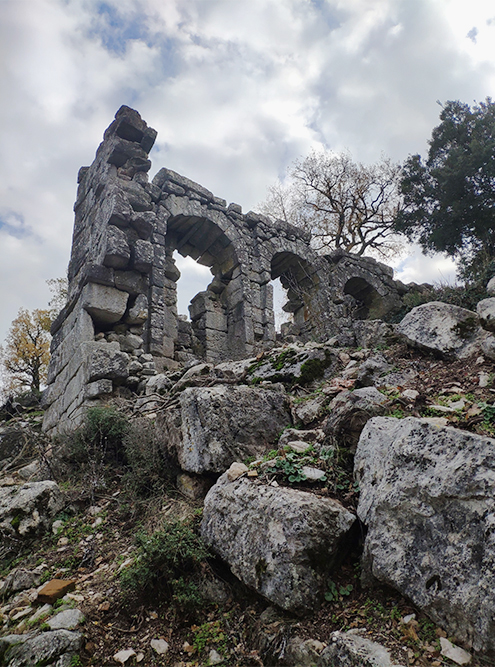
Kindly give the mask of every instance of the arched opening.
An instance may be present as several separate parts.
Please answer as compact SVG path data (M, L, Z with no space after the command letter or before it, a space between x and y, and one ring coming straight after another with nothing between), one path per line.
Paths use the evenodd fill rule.
M381 317L385 310L382 298L377 291L371 284L361 277L353 277L348 280L344 287L344 293L353 297L354 301L351 316L355 319L363 320L364 319L377 319Z
M273 294L273 309L275 329L277 334L281 333L282 329L293 323L293 313L284 311L284 307L288 300L288 292L283 286L279 277L275 279L271 280L269 284L272 286Z
M232 293L237 289L240 293L238 277L239 267L234 247L224 231L210 219L180 215L169 219L166 240L164 300L165 304L164 327L164 349L178 361L187 361L193 355L214 363L236 355L231 342L236 340L236 324L243 314L236 311L236 303ZM201 277L200 290L191 297L194 280L187 280L187 294L189 317L178 315L178 282L181 275L180 266L191 268L191 260L198 264L196 275ZM200 267L206 267L212 275L205 285L206 272L202 272ZM180 310L184 310L184 303L181 298ZM176 261L177 253L181 256Z
M271 276L274 281L280 278L280 283L286 295L286 303L281 307L283 311L292 317L292 323L282 327L282 331L307 338L309 334L318 324L318 319L321 315L316 297L318 281L318 276L309 263L293 253L287 251L274 254L271 263Z

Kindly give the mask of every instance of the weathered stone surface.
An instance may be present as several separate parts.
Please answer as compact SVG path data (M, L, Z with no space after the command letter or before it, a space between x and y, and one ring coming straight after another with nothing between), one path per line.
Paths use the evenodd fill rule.
M113 389L113 385L112 380L108 379L102 379L86 384L84 390L84 395L86 399L93 399L105 395L112 393Z
M125 312L128 299L128 294L115 288L92 283L88 283L84 289L82 306L92 317L95 322L102 324L109 324L117 322L121 319Z
M495 332L495 297L491 297L480 301L477 305L477 312L480 322L481 326L485 329L491 332Z
M86 344L87 360L87 373L86 371L87 382L94 382L105 378L110 379L119 379L128 377L128 358L126 354L120 351L119 343L107 343L104 342L100 343Z
M123 231L114 225L109 225L107 231L107 243L105 255L103 263L106 267L121 269L127 266L129 262L131 253L126 235Z
M61 510L64 504L63 497L57 484L52 481L42 481L40 482L29 482L21 486L8 486L0 487L0 531L4 531L8 535L14 535L20 537L30 537L40 534L49 529L54 516Z
M425 420L410 418L400 420L384 417L376 417L368 422L361 436L355 458L355 475L361 490L358 514L368 529L363 560L365 571L380 581L389 584L408 597L451 635L479 650L495 651L495 606L492 593L495 586L495 440L452 428L438 426Z
M176 456L182 469L193 473L224 472L235 460L242 460L250 456L260 456L273 445L282 429L291 422L285 393L263 389L243 386L219 386L208 388L194 387L185 389L180 395L178 406L165 412L163 416L163 430L171 453Z
M362 430L370 418L384 413L388 399L374 387L364 387L353 391L343 390L331 402L329 408L330 414L325 423L324 428L325 433L330 436L336 444L346 446L354 450L358 442Z
M356 632L350 631L345 633L337 632L333 634L331 643L321 654L317 663L317 667L402 667L392 663L389 651L379 644L361 636Z
M128 324L135 325L143 324L147 320L148 316L148 300L144 294L139 294L136 298L134 305L130 308L127 316L126 317L126 321Z
M39 583L41 576L41 571L36 570L32 571L24 568L16 568L12 571L11 571L0 586L0 596L7 597L13 593L37 586Z
M491 296L495 296L495 276L491 278L487 285L486 289L487 293Z
M294 344L285 348L276 348L263 358L248 368L248 378L292 383L297 382L304 384L322 377L326 369L336 362L334 353L322 346L299 347Z
M412 309L397 326L397 331L409 344L437 354L445 358L455 357L462 359L479 352L482 341L485 335L479 326L476 313L453 305L440 302L430 302Z
M75 629L78 625L84 622L84 614L78 609L67 609L60 612L48 620L47 622L51 630L56 630L60 629L71 630Z
M53 665L57 667L69 667L72 659L78 652L81 647L83 638L82 634L61 629L46 632L33 636L19 636L19 643L14 644L5 651L4 660L9 667L33 667L33 665Z
M366 387L381 384L380 379L392 370L392 366L380 353L369 358L360 365L359 368L356 380L356 387Z
M242 477L231 483L225 473L206 496L201 529L203 538L219 556L227 562L235 575L266 598L284 609L301 614L316 609L321 601L329 572L338 559L343 555L345 538L356 518L336 501L288 488L276 488L256 483Z

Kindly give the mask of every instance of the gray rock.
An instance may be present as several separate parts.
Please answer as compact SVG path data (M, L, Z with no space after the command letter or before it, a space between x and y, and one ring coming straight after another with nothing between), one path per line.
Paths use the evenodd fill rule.
M495 297L491 297L480 301L477 305L477 312L480 322L481 326L486 330L491 332L495 332Z
M491 278L487 285L486 290L489 295L490 293L490 296L495 296L495 276Z
M361 488L358 515L368 528L363 559L363 566L368 578L372 577L393 587L407 597L449 633L478 651L495 651L495 605L492 593L495 587L495 440L411 417L401 420L385 417L377 417L368 422L361 436L355 458L355 476Z
M139 294L136 299L132 308L130 308L129 312L126 318L126 322L132 325L136 325L144 323L148 317L148 300L144 294Z
M83 636L79 633L62 629L46 632L33 636L21 636L24 641L11 646L5 651L4 660L9 667L33 667L33 665L53 665L57 667L69 667L72 657L76 655L82 646Z
M387 362L388 361L380 354L371 357L361 364L358 371L356 385L358 387L366 387L376 385L377 380L382 376L388 373L392 369L392 365Z
M51 630L65 629L66 630L72 630L80 624L84 622L84 616L79 609L67 609L60 612L48 620L47 622Z
M324 432L320 429L312 429L308 430L288 428L284 430L279 439L278 446L283 447L297 441L301 441L305 443L307 448L310 444L314 444L322 442L324 440L325 436Z
M169 408L163 415L162 424L164 435L170 451L176 457L183 471L198 473L223 472L235 461L241 461L250 456L259 457L273 446L284 427L291 423L285 392L242 386L226 386L220 385L211 388L193 387L185 389L180 395L178 406Z
M324 428L325 433L331 437L336 445L349 447L352 452L357 444L362 430L369 419L378 415L382 415L385 411L388 399L374 387L364 387L351 392L347 390L340 392L331 402L329 408L330 414L325 423Z
M129 295L126 292L110 287L93 283L88 283L83 290L82 303L82 307L90 314L94 321L100 324L111 324L117 322L121 319L125 312Z
M107 229L107 240L106 253L103 262L106 267L118 269L125 268L129 262L131 254L126 234L121 229L114 225L109 225Z
M322 599L329 572L345 551L345 539L356 518L336 501L293 489L262 485L242 477L230 482L224 473L206 496L201 531L203 538L219 556L227 562L236 576L266 598L284 609L297 613L306 613L317 608Z
M481 344L481 350L485 356L490 359L495 360L495 336L489 335L485 338L484 338Z
M411 345L437 354L445 358L466 358L474 354L479 354L481 343L486 334L479 327L476 313L453 305L440 302L430 302L412 309L397 326L397 332Z
M92 343L86 344L87 364L87 382L93 382L103 379L119 379L128 377L128 358L126 354L120 351L120 347L118 343Z
M323 346L308 346L303 347L291 345L284 348L276 348L260 360L252 364L248 369L248 377L254 379L269 380L273 382L284 382L292 384L297 381L303 384L309 383L316 379L323 377L325 370L335 364L336 357L334 352Z
M325 647L323 643L317 640L311 639L304 640L297 636L289 640L284 657L284 664L295 667L314 667L317 663L319 657Z
M161 394L165 394L169 390L170 390L173 384L169 377L164 374L159 373L148 380L146 385L146 389L145 391L146 395L150 395L154 393Z
M21 537L30 537L42 533L50 528L53 517L61 510L64 504L63 497L57 484L52 481L42 481L40 482L30 482L20 486L10 486L0 487L0 530L6 534Z
M31 588L38 585L41 577L41 571L32 571L22 568L16 568L10 572L0 587L0 596L7 597L13 593Z
M402 667L392 663L389 651L382 646L372 641L357 634L357 632L350 631L346 633L337 632L333 634L331 643L321 654L317 663L317 667Z
M324 394L317 394L319 395L301 401L299 400L293 402L291 411L295 422L300 422L304 425L307 426L318 419L321 415L324 409L325 404L328 400L328 397Z

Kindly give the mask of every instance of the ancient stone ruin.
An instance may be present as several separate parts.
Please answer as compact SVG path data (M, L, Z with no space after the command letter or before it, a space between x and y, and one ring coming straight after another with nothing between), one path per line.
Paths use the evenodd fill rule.
M286 311L293 314L293 322L284 326L283 334L302 341L336 339L341 345L356 345L377 333L371 322L399 308L406 287L393 279L393 270L375 260L339 252L321 256L311 246L311 234L281 221L274 222L251 211L244 215L239 204L229 204L200 185L163 167L150 183L147 176L152 164L147 157L157 136L136 111L123 106L106 132L92 165L79 170L72 252L69 267L69 300L53 326L52 354L44 402L47 409L43 428L50 433L77 426L87 405L123 385L141 392L147 380L158 371L197 358L213 363L250 357L274 345L277 339L274 322L272 280L279 278L287 293ZM190 304L190 321L178 317L176 284L180 276L173 257L175 251L211 268L213 278L207 289L196 295Z

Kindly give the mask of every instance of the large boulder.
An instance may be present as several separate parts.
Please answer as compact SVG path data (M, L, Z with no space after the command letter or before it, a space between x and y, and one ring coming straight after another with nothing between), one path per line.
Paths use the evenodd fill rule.
M82 645L83 635L77 632L73 632L63 629L59 629L35 635L30 634L24 635L9 635L0 640L0 659L4 658L2 663L11 667L31 667L35 665L52 665L56 667L68 667L75 664L74 660Z
M440 302L430 302L412 309L397 326L397 332L411 345L434 353L444 358L466 358L474 354L479 354L481 343L486 335L479 326L477 314L471 311L453 305Z
M291 424L287 397L284 391L243 386L229 386L220 385L213 387L190 387L181 392L177 404L165 412L161 424L169 451L184 471L195 473L223 473L234 461L263 455L277 440L282 430Z
M45 531L50 528L53 518L63 508L64 502L60 489L54 481L29 482L21 486L0 486L0 534L24 538L32 537Z
M265 380L276 382L307 384L324 376L326 369L331 368L336 368L338 364L336 353L330 347L314 343L309 343L302 347L294 344L272 350L260 359L254 361L247 369L247 378L254 382Z
M477 313L480 320L481 326L488 331L495 332L495 297L491 297L480 301L477 305Z
M268 486L244 477L230 481L227 473L222 475L206 496L201 531L204 540L230 566L233 573L246 584L283 609L298 613L312 612L321 602L329 572L344 553L346 538L356 518L337 501L294 489Z
M358 516L368 528L363 558L365 576L376 579L393 587L411 600L449 633L478 651L495 651L495 601L492 593L495 588L495 440L411 417L401 420L388 417L376 417L369 421L362 432L355 458L355 476L361 488Z

